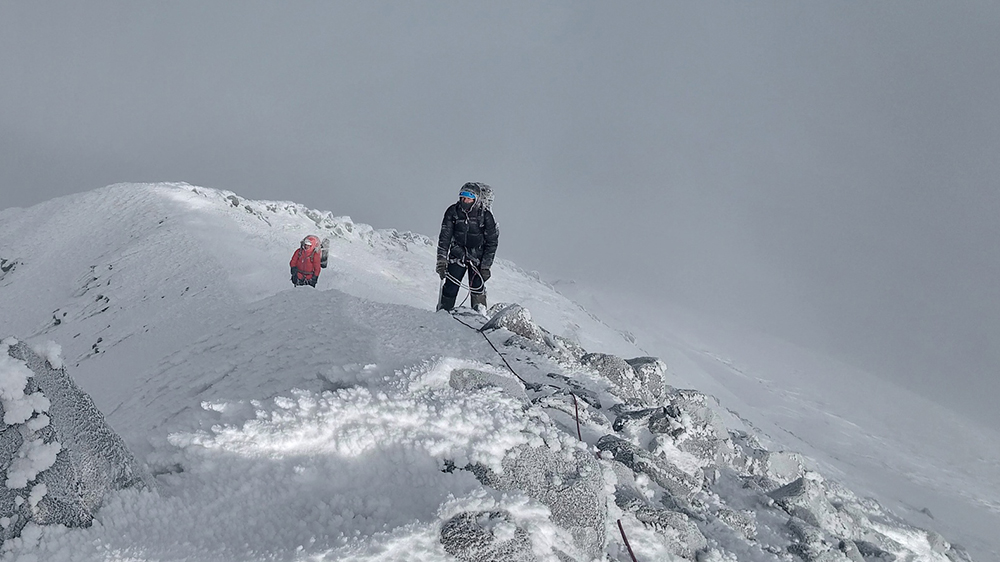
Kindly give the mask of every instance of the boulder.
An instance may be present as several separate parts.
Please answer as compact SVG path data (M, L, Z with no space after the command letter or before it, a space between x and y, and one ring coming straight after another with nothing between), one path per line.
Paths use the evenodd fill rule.
M656 403L653 392L630 364L618 356L600 353L590 353L583 356L580 361L584 366L592 368L601 376L608 380L612 385L610 392L625 402L629 403L649 406Z
M545 332L532 320L529 310L517 304L509 304L499 308L483 326L480 331L493 330L503 328L526 339L539 343L545 343Z
M90 526L97 509L109 492L135 486L147 486L144 474L122 440L108 425L90 397L77 387L62 367L55 344L40 350L44 357L23 342L10 338L0 342L0 411L4 420L0 427L0 530L1 540L17 537L28 522L41 525L58 524L70 527Z
M521 382L509 375L501 375L470 368L454 369L450 376L449 384L453 389L470 391L488 387L498 388L505 394L526 403L528 402L528 397Z
M822 481L814 472L809 474L769 493L774 502L790 515L825 531L838 536L849 536L854 527L850 517L836 508L829 499Z
M502 461L502 475L482 465L467 466L483 484L501 491L519 491L547 506L551 512L551 520L572 534L576 546L589 557L600 558L606 545L605 524L607 517L607 507L604 492L605 483L602 470L596 459L584 449L566 449L557 451L545 446L535 447L524 445L509 450Z
M440 540L445 550L460 560L471 562L533 562L536 558L532 551L530 536L524 529L513 524L509 513L505 511L487 511L482 512L463 512L443 523L440 533Z
M616 461L624 465L636 474L644 474L666 491L664 501L669 500L667 507L678 509L686 508L693 494L702 488L704 475L685 472L665 459L657 457L628 441L609 434L600 438L597 444L598 449L608 453Z
M661 400L665 384L666 364L658 358L646 356L625 360L632 367L643 382L644 386L649 390L653 397L657 402Z

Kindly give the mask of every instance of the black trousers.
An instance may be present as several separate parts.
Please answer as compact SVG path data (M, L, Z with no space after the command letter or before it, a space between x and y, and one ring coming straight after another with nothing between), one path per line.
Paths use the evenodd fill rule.
M450 263L448 267L448 274L459 281L463 280L467 269L469 276L469 286L472 288L473 294L484 292L484 283L478 269L473 266L467 266L457 263ZM442 292L443 297L450 299L453 303L460 290L460 286L446 277Z
M462 264L450 264L447 271L449 275L460 282L465 275L467 268L469 275L469 285L472 289L471 300L471 306L476 310L483 309L487 306L484 282L478 269L472 266L466 266ZM438 309L450 310L455 306L455 302L460 289L459 285L447 278L442 288Z

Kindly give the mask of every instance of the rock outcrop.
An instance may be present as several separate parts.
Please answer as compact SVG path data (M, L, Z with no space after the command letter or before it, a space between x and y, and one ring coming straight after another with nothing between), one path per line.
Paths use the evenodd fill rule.
M5 541L18 536L27 523L60 524L69 527L88 526L107 493L129 487L146 485L142 471L120 437L109 427L89 396L77 387L62 367L55 344L37 350L10 337L0 343L0 413L3 417L0 432L0 522L0 539Z

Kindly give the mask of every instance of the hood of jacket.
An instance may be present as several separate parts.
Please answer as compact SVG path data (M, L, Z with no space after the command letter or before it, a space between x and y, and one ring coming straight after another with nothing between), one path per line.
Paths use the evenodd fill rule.
M477 196L470 209L470 212L476 209L490 210L493 199L493 190L489 185L479 182L466 182L459 191L468 191L473 193Z

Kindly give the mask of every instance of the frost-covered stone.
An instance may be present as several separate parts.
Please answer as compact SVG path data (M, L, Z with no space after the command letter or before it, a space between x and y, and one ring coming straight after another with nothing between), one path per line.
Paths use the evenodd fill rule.
M951 544L949 549L945 553L946 557L952 562L973 562L972 558L964 548L955 544Z
M744 486L763 492L770 492L803 476L806 472L805 462L800 454L783 451L769 451L763 448L754 436L741 431L730 431L730 437L735 453L729 464L740 476Z
M502 511L490 511L486 512L464 512L443 523L440 533L440 540L446 551L460 560L471 562L532 562L537 559L531 549L531 542L528 532L512 523L509 513Z
M657 532L665 542L666 547L671 554L689 559L694 559L697 553L708 547L708 540L695 523L686 514L650 505L633 490L627 487L618 486L615 493L615 502L622 510L631 513L645 526Z
M514 347L543 356L555 356L554 351L551 347L542 342L529 339L517 334L513 334L502 343L507 347Z
M548 377L559 381L568 387L568 389L557 392L557 394L571 394L576 396L596 409L602 409L602 404L597 393L587 388L572 378L567 376L549 372Z
M720 416L708 405L709 397L696 391L672 389L664 395L665 405L661 407L627 411L622 411L616 419L613 426L616 431L634 434L637 428L647 429L660 443L667 442L679 450L696 458L701 466L708 467L732 462L737 454L726 427Z
M632 367L643 382L643 385L649 390L652 395L654 400L658 401L662 398L665 382L665 376L667 367L665 363L656 357L650 357L646 356L625 360Z
M563 362L579 362L586 352L576 343L566 338L553 334L536 324L531 318L529 310L517 304L499 304L492 306L488 313L489 318L480 329L485 332L504 328L513 334L504 342L505 346L518 348L544 356L550 357Z
M485 331L503 328L526 339L540 343L545 343L545 333L532 319L529 310L517 304L508 304L497 310L480 330Z
M623 359L614 355L599 353L590 353L583 356L580 361L584 365L593 369L600 375L612 383L611 392L625 402L643 405L653 405L656 401L653 393L632 366Z
M551 520L572 534L576 546L591 557L600 557L606 543L605 522L607 515L603 473L597 461L586 450L574 448L557 451L546 446L534 447L523 445L508 451L502 462L502 475L479 464L468 467L483 484L501 491L520 491L551 509Z
M0 258L0 281L3 281L6 276L11 273L15 270L18 264L18 260L9 260L4 258Z
M891 562L895 562L897 558L895 554L887 551L875 544L871 542L863 540L852 541L860 554L866 561Z
M598 450L609 452L615 461L619 462L637 474L644 474L667 492L674 504L667 507L684 507L691 496L702 487L703 479L701 474L692 474L684 471L664 459L655 457L649 452L642 449L630 442L614 435L605 435L597 443Z
M854 541L848 540L840 541L839 548L844 554L846 558L852 562L866 562L864 557L861 553Z
M666 405L662 410L662 415L653 416L650 420L650 430L655 433L669 432L680 450L692 454L702 462L704 466L727 463L732 460L735 450L731 443L728 429L721 417L709 403L712 398L697 391L682 389L671 389L665 396Z
M694 559L698 551L705 549L708 545L707 539L695 523L686 514L666 509L643 506L633 512L637 519L645 525L655 530L662 536L666 538L671 553L689 559Z
M787 524L793 536L793 542L788 546L788 551L807 562L851 562L847 555L839 547L840 541L833 543L827 540L822 529L796 517L792 517Z
M648 427L650 424L650 419L656 416L664 416L662 407L650 408L628 410L620 410L614 421L613 426L614 430L618 432L634 432L633 427ZM662 433L666 433L670 432L670 428L660 428L657 432Z
M825 530L838 536L847 536L852 528L847 515L839 511L829 500L822 482L817 475L810 474L805 477L800 478L768 494L779 506L792 516L800 519L811 525Z
M716 517L735 531L742 537L748 541L756 539L757 531L757 525L752 512L740 510L735 510L727 508L721 508L715 513Z
M487 387L493 387L498 388L506 394L527 403L528 397L522 384L511 376L504 376L475 369L466 368L453 370L450 376L450 387L459 390L474 390Z
M4 422L0 434L0 474L5 480L0 488L0 521L7 522L0 530L3 541L18 536L27 523L58 524L73 527L89 525L107 492L144 484L138 465L122 441L106 423L91 399L75 385L62 368L56 369L52 365L56 348L50 346L47 358L41 356L24 343L9 339L0 344L0 393Z

